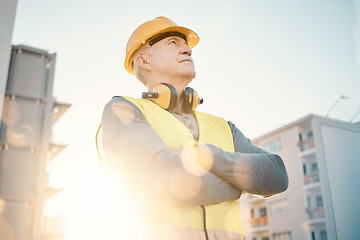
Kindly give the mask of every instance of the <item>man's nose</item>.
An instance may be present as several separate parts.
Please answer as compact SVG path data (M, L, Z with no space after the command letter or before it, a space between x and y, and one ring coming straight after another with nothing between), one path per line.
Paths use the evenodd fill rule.
M187 45L185 43L181 49L180 53L183 54L185 54L191 56L192 52L192 49Z

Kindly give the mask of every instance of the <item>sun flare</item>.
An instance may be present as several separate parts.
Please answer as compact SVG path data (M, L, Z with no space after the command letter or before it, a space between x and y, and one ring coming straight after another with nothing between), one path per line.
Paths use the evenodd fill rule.
M121 239L130 239L136 225L137 217L136 209L131 199L119 182L114 176L105 174L100 172L93 172L81 177L77 184L70 188L68 188L62 193L64 198L61 203L63 207L62 215L64 215L66 223L65 236L65 240L97 240L106 239L110 240ZM59 204L50 204L46 207L49 213L55 208L59 208Z

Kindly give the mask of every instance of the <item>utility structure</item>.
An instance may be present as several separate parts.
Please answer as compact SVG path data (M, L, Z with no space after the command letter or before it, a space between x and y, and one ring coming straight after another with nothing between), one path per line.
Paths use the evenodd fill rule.
M40 240L61 239L61 231L57 230L56 234L46 229L51 219L46 219L43 215L44 208L47 199L59 192L62 189L54 189L48 185L48 179L47 164L66 146L52 143L52 126L70 106L69 104L58 103L52 95L56 55L43 50L21 45L12 47L11 57L2 116L0 135L0 219L8 225L7 234L17 239ZM64 222L61 220L53 225L64 226Z
M253 143L269 151L280 155L283 159L289 175L289 188L285 192L269 198L261 198L248 194L242 197L242 206L248 208L242 212L249 221L245 221L249 239L256 240L289 240L293 239L324 240L360 239L360 210L358 202L360 195L359 185L360 155L360 122L352 123L334 120L314 115L309 115L257 138L253 139Z

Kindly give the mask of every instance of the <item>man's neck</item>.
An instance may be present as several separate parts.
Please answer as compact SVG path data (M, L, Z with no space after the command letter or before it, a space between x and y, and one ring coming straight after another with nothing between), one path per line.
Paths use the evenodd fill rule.
M177 92L179 98L181 97L185 89L191 81L192 79L190 80L186 79L176 80L162 79L158 79L155 81L148 81L148 90L151 91L154 86L161 83L165 83L169 84L175 88Z

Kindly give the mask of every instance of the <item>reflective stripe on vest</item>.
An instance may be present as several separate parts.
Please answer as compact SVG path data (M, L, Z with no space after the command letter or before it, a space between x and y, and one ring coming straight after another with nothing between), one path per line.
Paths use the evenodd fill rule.
M128 97L123 97L136 105L142 112L149 123L169 148L181 148L187 146L193 146L195 142L191 133L179 120L170 113L148 100L144 99L135 99ZM234 147L232 134L228 123L224 119L207 114L195 111L195 116L199 125L199 143L205 143L214 145L221 148L225 151L234 152ZM240 209L239 200L234 201L229 201L205 206L206 212L206 227L208 230L237 232L241 234L243 233L240 220ZM203 229L203 211L201 206L192 206L169 204L161 203L161 211L157 211L156 216L157 220L161 225L182 226L198 229Z

